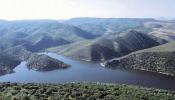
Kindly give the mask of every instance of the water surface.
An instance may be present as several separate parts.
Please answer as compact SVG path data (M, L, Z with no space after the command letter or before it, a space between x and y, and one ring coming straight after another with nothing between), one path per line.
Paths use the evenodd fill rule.
M0 81L3 82L9 81L12 82L19 82L26 83L30 82L41 83L55 83L60 82L58 83L73 82L96 82L111 83L128 84L135 85L139 85L147 87L161 88L162 89L175 90L175 77L149 72L132 70L128 70L116 69L114 70L102 67L99 63L95 63L75 60L52 53L48 53L47 55L65 62L66 63L71 65L72 66L66 69L44 72L40 72L32 70L27 69L26 65L26 62L23 62L14 69L15 73L0 76Z

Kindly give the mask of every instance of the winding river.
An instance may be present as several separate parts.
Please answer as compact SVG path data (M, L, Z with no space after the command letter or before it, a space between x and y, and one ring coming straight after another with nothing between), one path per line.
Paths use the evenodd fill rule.
M47 53L49 56L65 62L66 63L71 65L72 66L66 69L44 72L40 72L32 70L27 69L26 65L26 62L23 62L14 69L15 72L11 74L7 74L2 76L0 76L0 81L2 82L6 82L8 81L13 82L28 83L32 82L37 83L57 83L76 82L95 82L112 83L127 84L134 85L138 85L142 86L149 87L164 89L171 90L175 90L175 77L149 72L132 70L128 70L116 69L114 70L103 67L98 63L87 62L83 61L79 61L75 60L65 57L52 53Z

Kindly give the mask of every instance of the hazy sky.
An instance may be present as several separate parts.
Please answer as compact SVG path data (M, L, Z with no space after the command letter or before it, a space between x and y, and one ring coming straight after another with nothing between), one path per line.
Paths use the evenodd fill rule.
M65 19L75 17L127 17L138 17L136 18L143 17L167 17L171 18L174 17L175 19L175 0L0 0L0 19L14 20L23 19Z

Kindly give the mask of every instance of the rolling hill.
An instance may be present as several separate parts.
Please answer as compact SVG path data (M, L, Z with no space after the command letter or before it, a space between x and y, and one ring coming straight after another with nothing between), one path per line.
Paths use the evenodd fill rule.
M147 34L149 34L154 36L157 37L164 39L168 41L170 41L170 42L175 40L175 26L174 28L175 24L174 22L165 21L161 21L159 22L148 22L144 23L144 26L148 28L150 28L153 30Z
M73 18L73 19L61 21L53 20L28 20L10 21L0 20L0 51L12 56L21 61L25 61L30 58L31 55L37 52L42 52L45 50L51 52L55 52L63 55L82 60L91 61L104 61L118 57L121 57L135 51L156 46L169 42L173 41L175 40L174 36L175 36L174 32L175 30L173 21L160 21L153 19L121 18Z
M162 45L151 48L138 51L132 53L126 56L119 58L113 59L109 61L108 60L105 64L106 67L119 68L135 69L139 70L143 70L155 72L170 75L175 76L175 57L175 42L172 42Z
M51 51L56 52L60 54L78 59L89 61L102 61L111 59L115 57L119 57L127 54L131 52L155 46L162 44L155 40L151 37L145 34L132 30L131 30L126 33L124 33L118 36L111 38L100 38L93 41L84 41L74 44L67 45L62 47L56 47L48 49L48 51Z
M25 20L21 21L1 21L0 26L0 31L1 35L0 40L0 47L1 49L5 49L9 47L12 47L18 45L25 44L26 48L29 48L29 50L37 51L48 47L61 45L82 40L89 39L93 39L97 37L97 36L87 32L74 26L61 23L57 22L59 21L47 20ZM48 42L48 44L45 43Z
M73 18L69 20L66 20L64 23L76 26L82 29L88 31L86 32L91 32L91 33L99 35L110 34L117 34L121 32L125 31L129 29L133 29L145 32L146 30L146 32L152 30L148 28L145 28L144 26L144 22L156 21L158 20L150 19L146 18L148 19L140 18L141 19L135 18L91 18L85 17L81 17L79 18Z
M27 66L30 70L31 69L39 71L48 71L58 69L64 69L70 66L71 65L66 64L63 62L56 59L50 57L44 54L38 55L35 54L31 55L27 61Z

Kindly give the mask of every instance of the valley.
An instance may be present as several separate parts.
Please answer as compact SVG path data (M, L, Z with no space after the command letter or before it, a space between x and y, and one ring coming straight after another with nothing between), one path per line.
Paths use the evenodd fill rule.
M175 67L174 63L175 51L175 32L175 22L171 20L166 21L149 18L93 18L84 17L80 18L74 18L62 21L56 20L22 20L10 21L0 20L0 82L13 82L9 83L10 87L14 82L18 82L15 86L22 88L20 83L32 83L31 86L36 86L36 83L58 83L62 84L75 82L76 83L71 85L76 85L83 82L88 83L94 82L118 84L126 84L126 88L122 86L122 85L117 86L127 90L129 89L139 91L150 89L150 95L156 91L162 92L165 97L167 93L172 95L169 97L174 99L174 94L170 92L163 93L166 90L171 91L175 91ZM131 85L138 85L134 88L127 88ZM96 87L105 85L101 85L95 84ZM90 84L87 86L94 86L94 84ZM157 92L153 95L160 95ZM139 86L143 86L145 88L140 88ZM2 89L3 93L7 92ZM142 94L146 95L147 91ZM126 95L124 92L120 94ZM158 89L165 89L159 91ZM116 97L120 99L120 96Z
M70 67L45 71L28 69L27 62L23 62L14 69L14 73L4 75L0 77L1 82L8 82L29 83L62 83L62 84L66 83L75 82L75 83L80 82L98 82L103 83L124 84L129 84L151 88L156 88L168 90L175 90L175 77L156 73L143 71L118 68L119 69L106 68L100 65L100 63L95 62L91 62L75 60L70 58L55 54L56 53L43 53L51 57L60 61L64 61L64 63L71 65Z

